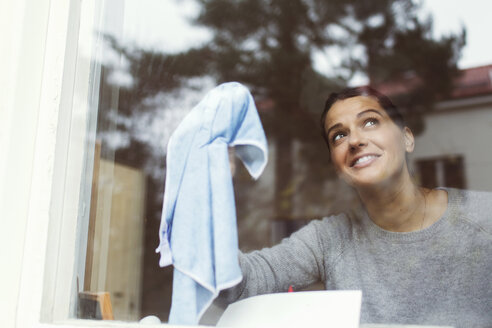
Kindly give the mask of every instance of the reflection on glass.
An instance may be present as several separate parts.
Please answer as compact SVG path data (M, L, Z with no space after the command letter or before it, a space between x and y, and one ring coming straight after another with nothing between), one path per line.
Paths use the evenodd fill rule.
M260 179L254 182L239 164L234 175L240 247L249 250L270 246L311 220L349 208L357 201L356 193L336 177L318 127L319 115L328 94L364 76L364 80L392 96L404 111L417 136L417 142L425 143L409 159L415 175L426 186L442 185L492 191L492 181L478 179L469 172L478 168L484 172L492 168L491 157L480 157L478 148L457 142L451 151L439 134L449 131L447 125L456 126L462 112L473 113L475 120L467 125L480 124L482 115L490 115L491 102L487 102L478 96L492 93L490 79L483 92L473 93L473 82L461 77L455 65L464 42L464 34L437 39L430 39L431 22L417 19L418 9L410 1L396 0L376 4L371 1L205 1L114 0L106 2L102 15L104 23L97 33L103 36L102 57L94 58L94 65L100 68L98 95L96 142L88 141L88 147L94 150L94 160L85 274L78 289L88 294L109 293L115 320L137 321L148 315L156 315L165 323L169 314L172 286L172 267L159 268L156 253L165 175L166 145L172 132L189 110L217 83L236 80L249 86L254 96L269 141L270 153L269 165ZM325 55L332 64L329 70L320 72L318 60ZM466 89L472 91L464 96L459 93ZM91 316L102 319L101 312Z

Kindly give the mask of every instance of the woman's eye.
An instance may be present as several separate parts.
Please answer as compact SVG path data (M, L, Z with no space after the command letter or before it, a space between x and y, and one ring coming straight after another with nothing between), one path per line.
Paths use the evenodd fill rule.
M367 127L375 125L378 123L377 119L369 119L364 122L364 127Z
M332 137L333 142L335 142L341 139L345 136L343 133L335 133Z

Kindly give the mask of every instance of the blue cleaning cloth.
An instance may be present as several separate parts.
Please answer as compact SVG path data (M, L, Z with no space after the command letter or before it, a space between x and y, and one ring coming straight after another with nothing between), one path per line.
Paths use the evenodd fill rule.
M184 119L171 136L167 150L167 167L163 210L159 234L160 244L156 251L160 254L160 266L174 265L172 305L169 320L170 324L197 324L202 315L221 290L234 286L241 281L242 277L238 261L238 249L235 202L227 147L235 147L235 152L254 179L259 177L267 163L267 141L253 99L247 88L236 82L231 82L220 85L209 92L204 98Z

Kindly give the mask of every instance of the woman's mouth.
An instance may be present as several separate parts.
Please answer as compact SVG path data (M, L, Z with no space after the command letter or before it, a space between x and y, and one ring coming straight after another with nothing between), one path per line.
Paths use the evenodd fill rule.
M378 155L374 155L370 154L372 155L364 155L355 159L352 163L351 167L356 168L360 168L365 167L369 165L376 160L379 156Z

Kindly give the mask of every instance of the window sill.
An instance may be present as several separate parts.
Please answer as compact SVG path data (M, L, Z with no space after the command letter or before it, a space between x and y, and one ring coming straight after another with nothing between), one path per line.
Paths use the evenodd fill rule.
M154 325L156 324L140 324L137 322L112 321L92 320L73 319L69 320L49 324L45 323L40 323L34 327L39 328L73 328L88 327L93 328L124 327L128 328L137 327L153 328L172 327L178 328L193 327L210 327L208 326L181 326L169 325L165 323ZM410 325L386 324L361 324L359 328L454 328L449 326L432 326Z
M84 327L97 328L120 327L130 328L135 327L155 328L170 327L180 328L191 327L200 327L198 326L184 326L168 325L167 323L157 324L141 324L137 322L130 322L111 320L96 320L74 319L68 319L68 320L53 322L55 323L39 323L34 327L39 328L77 328Z

